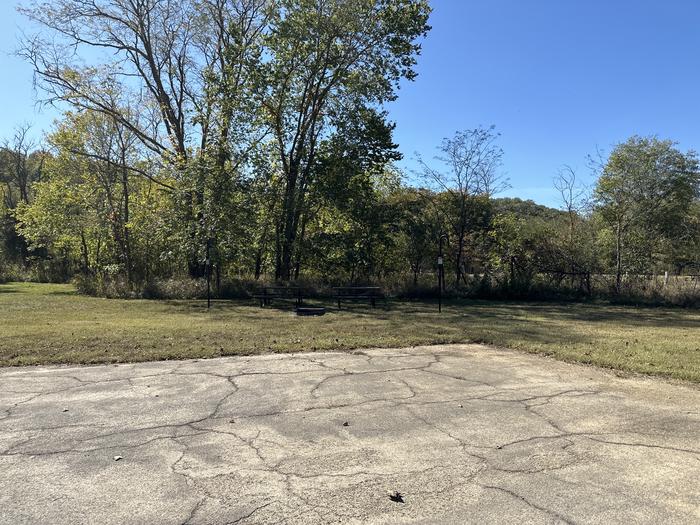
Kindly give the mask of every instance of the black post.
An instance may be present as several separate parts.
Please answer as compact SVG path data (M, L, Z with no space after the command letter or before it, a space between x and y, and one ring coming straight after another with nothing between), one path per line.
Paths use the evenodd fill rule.
M439 311L441 314L442 304L442 298L444 279L443 249L443 242L445 236L441 234L439 240L438 268L438 273L439 305Z
M207 285L207 308L209 311L211 304L211 259L210 255L211 243L211 237L207 237L206 260Z

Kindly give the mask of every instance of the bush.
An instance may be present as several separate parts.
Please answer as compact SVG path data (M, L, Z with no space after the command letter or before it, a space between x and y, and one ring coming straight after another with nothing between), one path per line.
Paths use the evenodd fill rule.
M442 296L447 299L511 300L528 301L576 301L599 300L622 304L656 305L694 307L700 306L700 277L670 277L666 283L662 276L644 276L626 277L621 294L614 294L614 277L605 275L592 276L591 294L576 284L572 284L567 281L544 274L536 274L528 284L510 282L506 277L493 274L476 274L470 276L457 288L447 275L447 289ZM128 284L122 274L106 273L100 276L77 276L73 281L79 292L84 294L107 297L157 299L206 299L206 279L193 279L184 276L165 279L153 279L146 283ZM334 286L361 285L380 285L387 295L402 300L436 300L438 296L436 277L434 273L421 274L415 283L411 274L393 274L378 282L350 282L338 279L333 282L327 282L316 276L305 276L287 285L301 287L306 298L331 299ZM248 299L264 286L285 285L269 279L256 280L242 277L222 277L218 287L212 282L212 299ZM16 280L17 274L4 272L9 278Z
M20 264L12 263L0 259L0 283L26 281L31 280L29 274L24 270Z
M128 283L123 275L108 275L94 276L77 275L72 281L80 293L87 295L98 296L110 298L135 298L168 300L206 299L207 295L207 284L205 279L194 279L187 277L160 279L155 279L142 283ZM250 280L237 279L222 282L218 290L212 282L211 298L226 299L238 299L249 298L260 283Z
M156 279L149 282L143 286L140 296L147 299L206 299L207 291L206 279L174 278L160 280Z
M134 290L133 286L128 284L125 279L119 276L113 276L103 275L99 276L79 274L74 277L72 281L79 293L87 295L98 296L109 298L137 298L141 296L138 290Z

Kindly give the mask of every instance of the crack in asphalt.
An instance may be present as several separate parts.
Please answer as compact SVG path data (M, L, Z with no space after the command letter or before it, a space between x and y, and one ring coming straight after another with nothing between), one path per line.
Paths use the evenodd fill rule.
M239 523L252 517L256 513L261 510L275 503L275 500L264 504L255 508L247 514L233 521L227 523L226 525L235 525Z
M615 445L629 447L639 447L657 449L672 451L682 453L686 453L694 455L700 455L700 450L690 449L669 446L640 443L635 443L616 441L612 441L591 437L593 435L591 434L586 435L580 434L590 440L605 444Z
M535 504L523 496L512 490L493 485L485 485L479 484L479 486L485 489L499 491L509 495L518 500L524 503L531 508L537 510L557 519L566 524L571 525L576 525L574 521L557 512L540 505Z
M207 499L206 497L199 499L189 513L188 517L183 521L181 525L190 525L195 516L201 507L203 506Z

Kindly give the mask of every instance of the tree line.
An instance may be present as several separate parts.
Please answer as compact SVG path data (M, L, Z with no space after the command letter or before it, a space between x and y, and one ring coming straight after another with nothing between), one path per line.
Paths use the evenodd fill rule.
M675 143L653 137L631 137L591 163L597 176L591 188L582 186L575 170L564 167L552 182L562 197L559 211L526 201L496 197L508 185L501 175L502 153L494 127L463 130L439 144L435 158L417 158L417 171L408 179L394 166L401 157L383 104L396 98L400 80L414 80L421 39L427 36L430 7L425 0L96 0L58 0L28 4L21 10L42 29L24 39L19 51L33 66L44 100L65 109L42 145L32 144L25 125L0 149L1 213L0 275L62 281L75 278L89 291L141 294L155 283L174 278L198 280L210 276L221 294L230 282L245 280L312 280L323 283L378 282L405 290L433 290L438 241L443 236L449 289L480 295L531 296L538 287L585 296L603 292L621 295L637 279L666 273L689 276L700 272L700 182L696 153L680 151Z

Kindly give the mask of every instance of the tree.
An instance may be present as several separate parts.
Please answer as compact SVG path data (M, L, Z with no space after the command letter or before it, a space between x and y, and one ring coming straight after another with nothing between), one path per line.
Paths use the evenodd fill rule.
M319 145L316 163L313 172L313 185L308 189L305 208L302 212L299 239L296 255L295 274L298 274L302 256L308 248L307 238L309 231L319 230L314 224L317 215L323 210L329 215L337 214L339 222L344 222L345 243L344 256L354 268L351 277L359 276L370 280L379 270L379 254L382 242L388 247L389 241L387 229L391 221L391 211L386 198L399 183L398 176L391 163L402 158L392 137L394 126L386 122L384 114L370 108L347 114L337 121L336 131Z
M407 262L413 275L413 282L415 287L418 283L418 277L425 269L427 265L436 260L437 254L437 243L439 239L441 223L435 207L432 203L436 198L429 190L405 188L393 195L393 205L397 208L400 219L400 228L404 238L403 247L404 251L403 256Z
M262 103L277 148L282 170L283 194L280 213L275 271L277 279L290 279L308 193L311 186L320 142L329 136L348 112L356 113L394 99L400 78L414 79L416 74L413 68L420 46L415 40L428 32L427 22L430 9L426 0L281 0L271 19L271 27L266 40L266 48L269 58L264 65L264 79L259 83L265 87Z
M3 151L2 169L0 169L0 179L5 185L4 197L7 208L12 210L18 203L29 203L32 183L40 179L41 170L43 165L43 156L39 150L36 143L29 135L31 128L30 124L23 124L15 127L13 138L5 141L2 147Z
M577 223L585 205L585 190L578 185L575 169L567 165L561 168L554 179L554 187L560 193L562 206L568 217L569 242L572 246L575 240Z
M181 223L190 252L188 266L191 276L202 274L201 252L203 244L208 243L219 198L226 200L230 179L237 176L250 148L249 143L259 139L257 122L250 104L255 87L251 82L250 70L258 67L261 53L260 38L267 24L269 2L265 0L93 0L32 1L21 11L43 27L43 31L26 39L19 52L33 65L37 81L49 103L64 103L77 110L103 114L139 141L143 154L164 169L140 173L173 193L182 210Z
M578 183L575 170L569 166L563 166L554 178L554 186L561 196L562 208L566 215L566 233L563 239L556 235L547 243L547 249L543 250L544 270L561 278L568 275L572 288L576 277L580 277L580 287L590 294L591 290L591 273L595 264L595 256L592 251L593 243L593 233L590 223L584 215L590 207L586 189Z
M49 259L64 259L62 279L69 279L71 268L77 268L86 277L97 278L107 273L114 278L123 279L127 290L148 276L162 247L163 228L156 230L152 223L166 208L152 189L162 187L124 167L131 166L141 170L136 139L129 131L111 118L101 113L85 111L77 113L67 113L47 139L51 154L47 158L42 180L34 185L34 197L31 202L19 204L15 213L18 231L29 241L32 248L45 250Z
M24 203L18 206L15 213L18 231L30 244L33 249L44 249L49 258L54 257L64 260L61 266L65 269L61 279L70 278L70 269L75 263L86 276L100 259L100 253L104 242L105 216L100 192L96 191L97 181L91 175L90 160L70 153L70 149L79 148L80 135L75 128L61 127L47 140L52 148L60 143L64 146L55 148L54 153L47 161L44 177L35 186L35 197L31 203Z
M12 138L5 141L0 150L0 194L2 198L0 205L0 249L4 254L6 259L17 262L21 260L26 261L29 255L27 243L23 237L17 233L14 211L19 205L28 204L33 197L33 187L41 178L45 160L46 154L30 136L31 128L27 123L15 127Z
M623 273L629 270L650 271L655 263L655 252L664 240L675 237L682 227L691 205L700 190L700 176L697 157L694 152L681 153L673 142L652 137L635 137L615 147L603 167L594 192L596 211L606 228L612 231L614 242L615 293L620 293Z
M441 153L433 159L442 167L434 169L418 155L417 159L421 169L420 173L425 181L437 190L444 193L440 208L448 210L444 214L451 231L455 276L455 287L466 275L464 257L469 234L482 223L488 211L488 203L492 195L504 189L508 185L499 172L502 160L503 152L496 144L499 135L495 131L495 126L487 128L477 128L456 133L453 138L444 139L439 149Z
M547 222L537 218L519 217L511 213L505 213L494 218L492 229L488 232L493 241L493 248L491 252L492 263L502 276L505 286L510 292L522 296L527 296L534 278L540 267L539 263L541 248L548 233Z

